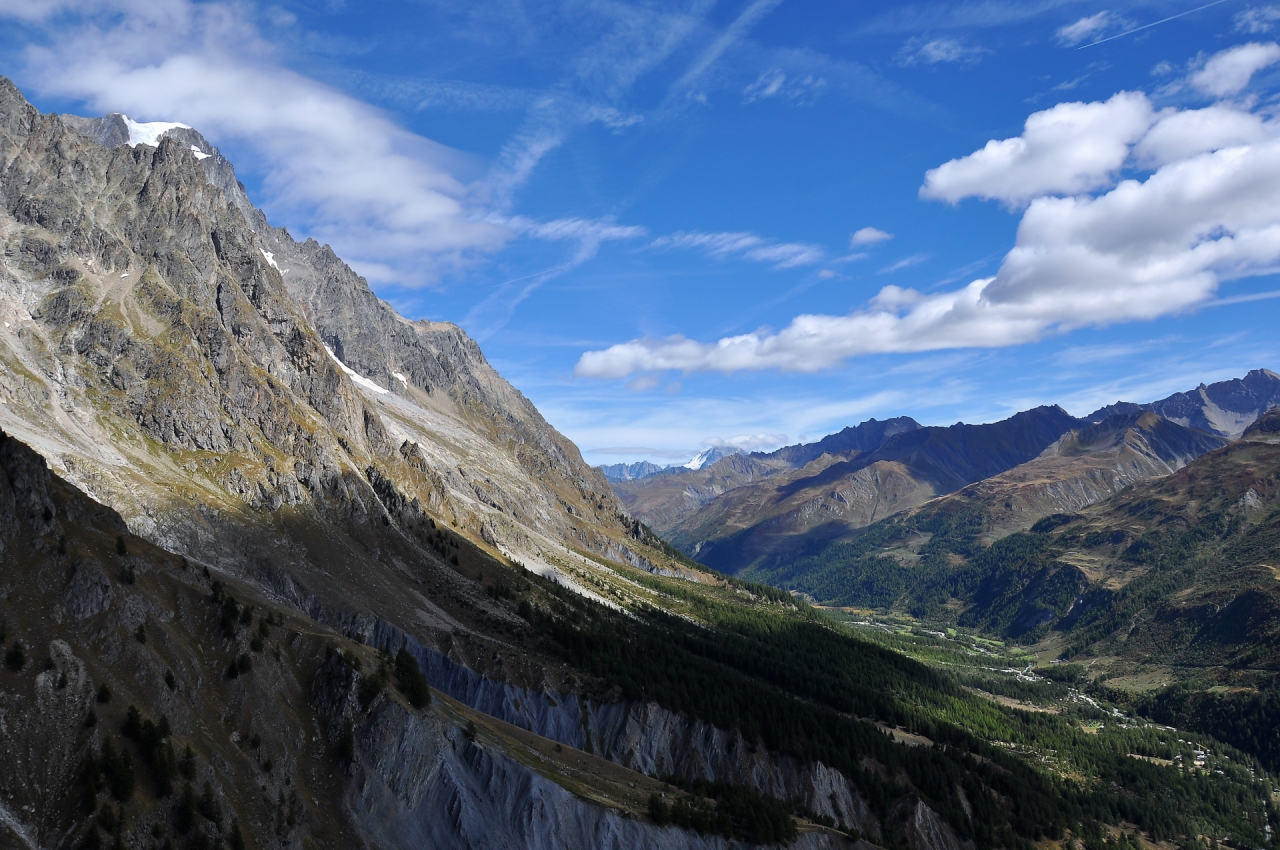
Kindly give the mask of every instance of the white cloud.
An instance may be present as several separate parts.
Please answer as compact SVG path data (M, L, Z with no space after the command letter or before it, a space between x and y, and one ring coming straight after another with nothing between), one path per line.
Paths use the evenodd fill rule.
M932 65L942 63L956 63L971 64L978 61L987 51L983 48L966 44L962 41L951 37L943 37L928 39L921 37L915 37L908 40L899 51L897 58L899 64L910 66L918 64Z
M1118 20L1110 11L1106 10L1081 18L1073 23L1059 28L1056 33L1057 40L1062 44L1068 46L1074 46L1084 41L1096 38L1113 26Z
M727 447L736 448L749 452L765 449L772 449L785 444L788 438L785 433L759 433L725 438L714 437L706 439L701 442L704 447Z
M1035 197L1051 193L1079 193L1106 185L1127 159L1130 145L1144 134L1156 116L1143 93L1121 92L1105 102L1059 104L1027 118L1022 136L1001 140L991 140L977 152L948 162L927 172L919 196L955 203L968 196L1000 200L1010 204L1022 204Z
M880 270L880 273L890 273L919 264L926 261L930 255L926 254L915 254L899 260Z
M1207 61L1202 69L1190 75L1188 80L1193 87L1205 94L1215 97L1223 97L1236 94L1245 88L1254 74L1280 60L1280 45L1272 43L1251 43L1228 49L1216 54Z
M1253 34L1257 34L1271 31L1275 22L1280 21L1280 7L1272 6L1264 6L1248 9L1237 13L1234 20L1236 30Z
M868 226L861 228L853 233L850 238L850 247L855 248L861 246L877 244L892 239L894 235L878 228Z
M800 105L812 104L829 84L825 77L809 74L791 76L779 69L771 69L761 74L756 81L743 89L743 103L751 103L758 100L781 97Z
M652 244L655 248L686 248L703 250L714 258L741 257L753 261L771 263L777 270L819 263L826 255L820 246L802 243L774 243L750 232L679 232L672 235L658 238Z
M1280 271L1280 141L1257 115L1223 103L1203 110L1152 112L1144 96L1124 93L1103 104L1066 104L1031 117L1020 155L993 158L962 192L952 180L954 195L936 194L949 200L971 194L1008 200L1014 176L1036 183L1040 190L1024 210L1015 242L995 276L973 281L957 291L929 293L889 285L860 309L843 316L801 314L779 332L759 331L704 343L680 336L635 340L581 355L575 375L614 379L639 371L821 371L858 355L1017 345L1076 328L1154 319L1212 303L1221 281ZM1093 153L1047 176L1026 163L1068 149L1068 142ZM1113 179L1131 156L1156 169L1143 179ZM1065 120L1033 121L1043 115ZM1068 198L1050 193L1072 191Z
M1162 115L1137 145L1134 152L1139 162L1145 166L1156 167L1204 152L1234 146L1259 142L1271 137L1273 133L1259 115L1226 104L1216 104L1202 109L1169 112Z

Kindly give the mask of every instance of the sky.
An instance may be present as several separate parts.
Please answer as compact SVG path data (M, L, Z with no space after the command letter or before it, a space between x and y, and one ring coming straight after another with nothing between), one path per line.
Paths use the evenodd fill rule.
M1117 400L1146 401L1260 368L1280 368L1280 160L1280 5L1245 2L1006 0L904 3L686 0L682 2L388 0L380 3L153 0L0 0L0 67L42 111L189 123L221 149L272 223L328 243L406 317L457 323L479 341L488 359L594 462L680 462L713 444L763 450L814 439L872 417L911 416L925 424L993 421L1039 404L1059 404L1078 416Z

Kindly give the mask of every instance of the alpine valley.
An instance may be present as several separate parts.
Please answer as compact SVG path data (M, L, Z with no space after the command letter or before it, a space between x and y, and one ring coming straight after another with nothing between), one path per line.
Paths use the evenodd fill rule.
M760 845L904 850L1277 844L1279 444L1280 377L1265 371L1147 405L1120 404L1081 419L1044 407L995 424L926 428L907 418L861 424L816 443L766 454L712 453L678 471L620 470L615 490L486 360L477 344L453 324L404 320L328 247L275 228L251 203L228 160L192 128L40 113L0 77L0 642L0 848L728 848Z

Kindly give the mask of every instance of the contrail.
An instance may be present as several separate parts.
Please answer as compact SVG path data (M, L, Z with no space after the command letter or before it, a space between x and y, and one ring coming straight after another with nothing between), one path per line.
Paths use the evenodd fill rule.
M1076 49L1083 49L1123 37L1193 13L1228 1L1226 0L1214 0L1214 1L1198 7L1134 29L1082 46Z

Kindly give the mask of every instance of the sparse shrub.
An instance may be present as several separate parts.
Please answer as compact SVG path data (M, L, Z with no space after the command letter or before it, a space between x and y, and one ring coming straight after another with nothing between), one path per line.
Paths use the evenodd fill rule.
M367 710L373 702L385 688L388 678L385 666L379 666L378 670L373 674L363 677L358 688L358 698L363 709Z
M96 710L91 706L84 721L84 728L94 728L98 721Z
M122 803L129 800L133 794L136 780L132 756L128 750L117 751L109 738L103 741L99 762L111 796Z
M474 741L477 734L477 729L476 725L472 719L468 719L464 732L467 738Z
M135 632L135 637L138 642L142 644L147 644L147 635L145 627L145 624L140 624Z
M119 822L115 811L111 805L104 805L97 816L97 823L109 834L113 834L117 832L119 828Z
M250 640L250 648L254 653L259 653L263 650L264 646L263 640L260 636L256 635Z
M129 585L133 585L136 581L136 573L135 569L131 564L127 564L119 571L119 578L122 583Z
M234 659L230 664L226 673L226 678L231 679L237 679L240 674L239 668Z
M128 550L123 536L117 536L116 543L116 551L118 555L123 556L128 555Z
M258 636L264 640L269 637L270 632L269 625L269 614L267 618L260 618L258 622Z
M251 624L253 620L253 607L250 605L245 605L242 609L240 615L240 623L247 626Z
M195 818L197 811L194 790L189 780L185 784L175 809L175 827L178 832L185 835L191 831L195 824Z
M121 728L121 732L125 737L138 742L142 738L143 725L140 712L135 705L130 705L127 710L125 719Z
M237 632L237 623L239 615L239 608L234 599L228 596L222 603L220 628L227 639L234 639Z
M249 742L251 748L256 750L260 748L262 743L261 735L255 733L250 737Z
M96 807L98 794L101 789L102 775L100 763L96 754L91 749L86 755L82 763L80 779L83 793L82 802L85 812L92 812Z
M102 704L106 704L110 702L112 698L112 694L108 685L104 682L99 687L96 698L98 703Z
M230 838L230 846L231 850L246 850L246 843L242 833L237 819L233 819Z
M336 749L338 757L345 762L354 761L355 751L354 731L353 724L348 720L344 725L343 729L338 739Z
M189 744L185 746L183 754L178 764L178 772L189 782L194 780L196 768L194 751Z
M221 822L221 809L220 804L213 790L210 782L206 781L204 784L198 806L199 813L208 820L216 824Z
M251 672L252 668L252 658L246 653L241 653L237 658L235 663L238 669L239 673L244 674Z
M68 679L65 671L60 672L59 678L56 684L57 689L61 690L65 689L68 685Z
M177 684L176 679L171 670L166 670L164 678L165 683L170 691L176 691Z
M83 840L82 847L86 850L100 850L102 843L101 834L96 824L91 824Z
M16 672L21 670L25 666L26 662L25 650L21 642L15 640L11 647L5 655L5 666L9 669Z
M395 669L400 688L410 703L416 708L421 708L429 704L431 698L427 681L421 672L417 660L403 646L397 654L395 661Z

